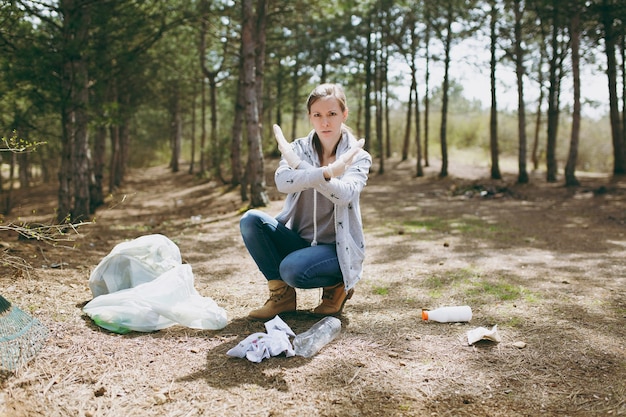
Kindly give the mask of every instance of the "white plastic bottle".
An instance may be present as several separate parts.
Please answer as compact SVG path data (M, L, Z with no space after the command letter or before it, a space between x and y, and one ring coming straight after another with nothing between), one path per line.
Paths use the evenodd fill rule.
M307 358L309 358L316 354L319 350L338 336L341 330L341 322L338 318L331 316L326 316L315 324L308 330L300 334L296 335L293 342L295 354Z
M433 310L422 310L422 320L441 322L443 323L448 322L469 322L472 317L472 309L468 306L454 306L450 307L443 307Z

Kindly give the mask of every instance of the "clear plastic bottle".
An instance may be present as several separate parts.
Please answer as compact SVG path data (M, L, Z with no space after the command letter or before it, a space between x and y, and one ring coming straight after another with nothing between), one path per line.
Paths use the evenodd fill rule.
M468 306L454 306L450 307L443 307L433 310L422 310L422 319L425 320L445 323L446 322L469 322L472 317L472 309Z
M326 316L315 324L308 330L295 336L293 343L295 354L307 358L314 356L319 350L338 336L341 330L341 322L338 318L331 316Z

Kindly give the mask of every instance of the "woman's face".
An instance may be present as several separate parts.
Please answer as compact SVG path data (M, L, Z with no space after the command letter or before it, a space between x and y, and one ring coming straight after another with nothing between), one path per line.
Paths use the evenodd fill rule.
M342 124L347 120L348 112L346 108L343 112L339 102L335 97L329 96L316 100L311 106L309 114L309 118L313 127L323 144L333 145L340 139Z

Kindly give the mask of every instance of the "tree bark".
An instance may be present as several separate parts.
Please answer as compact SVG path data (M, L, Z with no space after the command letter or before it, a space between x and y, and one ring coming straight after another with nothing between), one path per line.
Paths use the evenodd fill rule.
M559 15L560 11L556 4L553 5L552 32L551 44L552 48L549 67L548 109L547 118L547 133L546 156L546 180L549 182L557 182L558 166L556 156L556 151L560 109L560 88L561 76L560 65L561 61L560 57L561 53L559 44L560 32L560 19Z
M431 29L429 8L426 8L425 15L426 24L425 35L425 54L426 58L425 71L425 84L424 107L424 143L423 152L424 166L429 168L429 140L430 120L429 116L430 112L430 47L430 37Z
M405 129L403 143L401 160L405 162L408 158L410 140L413 109L413 100L415 88L416 81L415 80L415 74L412 69L411 80L411 84L408 98Z
M524 54L522 46L522 22L523 12L521 0L514 0L515 28L514 27L515 37L515 61L518 97L518 178L517 182L522 184L530 182L527 170L527 140L525 128L526 126L526 119L524 97L524 85L523 78L525 73L523 64L524 60Z
M234 186L241 185L240 190L242 201L248 201L247 190L242 165L242 127L244 118L245 104L245 100L243 88L243 58L241 46L240 45L238 60L238 81L237 79L233 122L231 132L231 184Z
M441 151L442 162L439 177L448 177L448 160L447 137L447 122L449 99L449 77L450 57L452 38L452 16L451 3L448 6L446 21L446 33L444 41L444 75L442 91L443 95L442 101L440 133Z
M605 51L607 58L607 74L609 94L609 110L613 148L614 160L613 175L622 175L626 174L626 157L624 149L624 138L623 127L621 126L620 115L617 92L617 74L616 45L618 35L615 32L613 25L615 16L611 2L604 0L602 3L602 8L601 19L604 30Z
M417 82L416 80L414 93L415 97L414 108L415 106L415 138L417 154L416 155L416 177L420 177L424 176L424 173L422 165L422 155L421 132L421 123L420 106L419 95L417 87Z
M575 173L578 153L581 118L581 107L580 96L581 92L580 79L580 34L581 30L580 13L580 9L577 6L572 12L570 26L571 57L572 65L573 89L573 97L574 101L573 105L572 124L569 153L565 169L565 186L576 186L580 185Z
M364 148L369 151L369 146L372 138L371 131L371 106L372 72L372 37L371 30L372 26L371 17L368 20L368 31L366 49L365 76L365 92L364 115L364 130L366 142Z
M490 22L490 53L491 57L490 62L491 105L490 112L490 141L491 163L491 179L501 179L501 175L499 167L498 127L497 97L496 92L496 65L497 61L496 58L497 34L497 24L498 14L495 0L491 3Z
M242 28L243 70L244 75L243 88L244 88L246 121L248 144L248 155L247 174L250 185L250 202L252 207L260 207L265 206L270 202L265 190L264 167L260 130L259 129L258 100L255 81L256 75L255 65L256 61L255 53L256 49L256 43L254 39L256 32L252 0L242 0L242 9L243 13Z
M59 200L57 218L59 222L66 221L85 220L90 213L89 192L90 166L88 140L88 69L86 60L83 54L88 38L88 30L90 21L89 8L89 1L81 0L64 0L59 3L63 21L63 33L64 49L62 54L63 64L63 70L62 95L65 99L62 108L62 122L64 131L62 141L62 168L59 173Z

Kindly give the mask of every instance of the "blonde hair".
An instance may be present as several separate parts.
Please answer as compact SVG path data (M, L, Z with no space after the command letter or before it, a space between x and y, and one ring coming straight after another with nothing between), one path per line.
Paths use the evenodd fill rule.
M347 108L345 92L341 86L337 84L325 83L316 87L310 94L307 100L307 110L310 115L312 105L317 101L323 98L330 97L335 98L338 102L342 111L345 112Z

